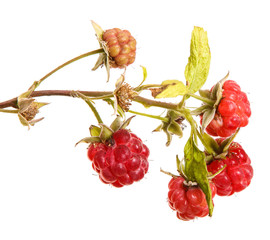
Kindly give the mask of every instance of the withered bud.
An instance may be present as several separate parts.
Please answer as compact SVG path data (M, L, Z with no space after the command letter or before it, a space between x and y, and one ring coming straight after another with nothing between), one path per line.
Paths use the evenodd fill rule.
M29 121L33 120L38 112L39 106L37 102L32 102L29 106L22 111L20 111L20 114L28 121Z
M127 112L129 109L130 104L131 106L131 102L134 97L136 94L132 89L130 85L126 83L125 83L117 90L116 95L117 101L119 106L125 111Z

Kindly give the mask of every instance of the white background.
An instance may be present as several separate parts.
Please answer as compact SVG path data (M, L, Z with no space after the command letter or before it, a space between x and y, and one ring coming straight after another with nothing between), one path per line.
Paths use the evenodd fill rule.
M142 181L131 186L118 189L102 184L92 169L90 161L86 157L86 144L74 146L79 139L88 136L88 127L97 122L83 100L62 97L38 98L51 104L41 109L38 118L44 115L45 119L30 130L20 125L17 115L0 113L0 240L29 239L58 239L154 239L158 237L165 239L207 239L211 238L232 239L262 236L269 237L268 224L266 218L269 214L269 160L267 136L269 134L268 111L269 53L269 11L268 1L116 1L84 1L80 0L72 1L18 1L0 1L0 102L16 96L24 91L35 81L57 66L74 57L99 47L89 20L94 20L105 29L116 27L129 30L138 42L137 58L134 64L128 68L126 79L134 88L142 79L141 64L148 69L147 83L158 83L168 79L184 80L184 70L189 54L190 37L194 26L201 26L207 31L212 55L209 77L204 87L209 88L230 70L230 79L235 79L248 94L252 108L252 114L249 125L241 130L237 138L251 158L254 171L254 177L250 186L241 193L228 197L214 197L215 206L213 217L187 222L181 222L167 204L167 187L170 177L159 172L159 168L176 173L175 155L183 156L183 147L190 130L186 128L183 139L173 138L173 143L169 148L165 147L165 133L152 133L153 129L159 125L158 121L138 116L132 121L130 128L147 143L151 151L149 172ZM105 68L100 69L95 72L90 71L98 56L91 56L67 67L52 76L41 85L39 89L102 90L113 90L115 80L119 77L122 71L112 70L111 80L107 85ZM113 120L112 111L105 103L96 103L104 120L108 125ZM155 108L145 109L135 103L132 109L157 114L162 113L162 109ZM174 103L180 99L169 99ZM194 106L201 104L195 101Z

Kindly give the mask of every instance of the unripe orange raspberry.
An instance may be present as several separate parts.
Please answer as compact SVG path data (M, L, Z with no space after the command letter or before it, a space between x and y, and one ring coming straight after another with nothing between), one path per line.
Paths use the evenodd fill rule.
M112 28L114 29L109 29L105 31L104 32L102 38L105 42L111 59L110 66L114 68L123 68L131 64L135 61L136 51L136 41L133 36L131 36L130 32L127 30L121 30L117 28Z

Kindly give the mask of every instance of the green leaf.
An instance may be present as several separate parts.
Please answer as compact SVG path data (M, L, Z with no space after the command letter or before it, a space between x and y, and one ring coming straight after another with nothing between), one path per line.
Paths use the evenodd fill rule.
M184 148L185 166L185 175L186 175L188 179L187 178L188 181L197 182L199 186L205 194L209 210L209 216L212 216L213 209L212 196L211 189L209 183L208 177L208 173L205 160L205 154L201 151L198 148L194 142L193 138L193 134L187 142Z
M207 78L209 72L211 56L210 49L208 43L208 41L207 32L202 29L204 28L198 27L194 27L192 34L190 48L190 56L188 60L188 64L186 65L185 72L185 76L187 83L188 88L190 93L194 93L198 91L204 84Z
M166 80L161 83L162 87L158 89L157 94L154 95L155 98L172 98L176 97L180 95L184 95L187 93L187 89L183 82L176 80Z

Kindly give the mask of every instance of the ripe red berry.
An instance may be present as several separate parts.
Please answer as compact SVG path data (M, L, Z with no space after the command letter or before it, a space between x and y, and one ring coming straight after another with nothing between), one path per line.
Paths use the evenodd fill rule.
M248 124L248 120L251 115L250 104L245 93L241 91L240 87L235 81L231 80L226 80L223 86L222 98L217 108L214 118L206 128L206 132L213 136L228 137L235 133L238 128L244 127ZM201 120L202 122L202 115Z
M136 51L136 41L133 36L131 36L130 32L126 30L121 30L117 28L113 28L105 31L102 37L105 42L108 49L109 54L111 58L110 66L114 68L123 68L131 64L135 61Z
M253 176L253 170L250 159L239 143L233 142L228 149L228 153L225 159L219 160L215 159L209 164L207 166L208 171L214 174L224 167L226 165L225 169L211 180L216 184L217 194L221 196L227 196L231 195L235 192L239 192L245 189L250 183ZM217 139L217 143L221 143L222 139Z
M184 220L186 221L194 219L196 217L203 217L207 216L209 212L207 203L205 195L201 189L197 186L187 186L185 183L185 179L181 177L171 179L168 185L169 190L168 195L168 201L170 208L177 212L177 216L180 220ZM212 194L212 199L216 193L216 189L214 184L210 183Z
M125 185L129 185L133 183L142 179L147 172L149 165L148 161L149 151L148 147L142 143L141 139L134 134L125 129L120 129L113 134L111 139L105 143L90 143L88 150L88 157L92 162L92 166L94 170L98 173L101 181L107 184L110 184L116 187L122 187Z

